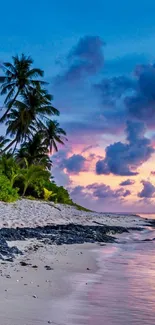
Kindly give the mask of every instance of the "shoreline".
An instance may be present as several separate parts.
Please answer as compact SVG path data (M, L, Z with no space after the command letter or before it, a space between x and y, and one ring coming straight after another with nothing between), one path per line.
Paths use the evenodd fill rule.
M7 262L1 265L1 278L0 306L1 322L4 325L33 325L54 323L70 324L71 310L75 308L74 302L77 306L78 302L76 298L76 294L82 286L86 286L86 290L91 282L97 277L97 272L98 268L95 256L94 250L100 246L92 244L52 246L46 245L39 247L37 251L29 250L33 245L32 240L28 242L17 242L19 248L25 250L24 258L20 256L12 263ZM21 261L28 265L22 266Z
M51 202L34 201L23 199L11 204L0 202L0 260L7 260L12 262L16 256L21 255L23 252L16 245L16 241L20 241L32 239L38 240L42 244L54 245L71 244L98 243L114 243L117 239L117 234L126 233L132 230L136 230L141 231L146 224L147 221L138 216L132 215L122 215L102 213L81 211L72 206L51 203ZM13 241L15 242L15 246L11 247L8 244Z
M1 323L4 325L28 325L51 324L68 325L78 323L78 317L83 317L79 314L75 315L82 302L83 305L85 300L81 301L79 297L80 293L87 295L92 284L100 279L99 269L99 265L97 261L97 252L107 243L116 243L120 233L129 233L130 230L134 230L141 231L146 224L146 220L137 216L104 214L79 211L75 208L62 205L51 205L45 203L27 200L21 200L15 204L9 205L0 203L0 212L5 205L5 208L0 216L0 239L1 245L0 249L1 267L0 275L1 286L0 299L1 303L0 305ZM7 220L4 225L2 221L6 212L6 221L12 212L12 217L9 224ZM23 210L28 203L27 209L23 217Z

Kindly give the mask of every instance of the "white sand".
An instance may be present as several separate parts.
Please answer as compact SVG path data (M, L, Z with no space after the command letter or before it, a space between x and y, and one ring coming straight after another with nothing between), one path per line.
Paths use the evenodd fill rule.
M32 227L48 225L53 224L63 224L74 223L86 225L86 224L93 225L94 221L102 223L108 225L112 225L128 227L139 226L144 224L144 220L139 217L131 215L123 215L103 213L92 212L88 212L80 211L75 208L71 206L64 205L38 201L23 199L11 204L0 202L0 228L5 227Z
M90 282L96 279L96 268L95 253L92 253L92 248L97 246L93 244L52 246L52 245L47 246L34 240L28 240L21 242L13 242L8 244L17 246L25 252L23 256L19 256L13 263L5 262L1 263L0 276L0 325L42 325L47 324L64 325L69 325L82 324L79 319L79 314L75 316L75 309L77 312L77 305L84 302L76 300L76 288L88 288ZM8 204L0 202L0 228L5 227L33 227L54 224L65 224L72 223L93 225L94 221L109 225L115 225L129 227L144 225L144 220L135 216L111 214L104 214L93 212L83 212L69 206L37 201L21 200L12 204ZM40 246L38 250L34 252L33 248L36 244ZM21 266L20 261L23 261L31 265ZM53 270L46 270L45 266L50 266Z
M85 245L55 246L47 246L41 247L35 252L31 252L28 250L23 257L18 258L15 262L1 265L2 275L0 278L0 324L5 325L40 325L48 324L49 320L53 324L67 325L72 324L72 319L74 315L75 300L74 295L78 286L85 286L87 291L87 285L89 285L89 279L93 279L95 277L96 263L91 249L97 246L90 244ZM37 243L34 241L20 242L16 243L20 249L21 248L25 247L25 252L27 246L32 246ZM20 266L20 260L30 264L29 266ZM51 266L54 270L46 270L45 265ZM38 266L38 268L33 268L34 264Z

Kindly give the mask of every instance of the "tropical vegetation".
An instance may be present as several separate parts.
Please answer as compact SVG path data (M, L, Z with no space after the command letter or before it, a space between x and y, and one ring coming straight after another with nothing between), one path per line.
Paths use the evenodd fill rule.
M48 91L48 83L43 80L44 74L43 70L33 67L33 60L23 54L19 56L12 57L12 62L7 62L3 63L2 68L3 74L0 78L0 94L4 100L2 112L0 118L0 122L5 130L5 136L0 136L0 200L8 202L12 202L20 197L24 197L40 199L69 204L74 204L69 196L68 191L61 186L56 185L52 176L52 162L51 158L53 153L59 150L59 145L64 145L67 140L65 131L60 126L56 118L60 113L52 104L53 97Z

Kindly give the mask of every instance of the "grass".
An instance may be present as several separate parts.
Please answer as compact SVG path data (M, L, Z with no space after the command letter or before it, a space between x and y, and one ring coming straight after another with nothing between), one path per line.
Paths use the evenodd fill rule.
M78 210L88 212L93 212L93 211L82 206L75 203L71 204Z

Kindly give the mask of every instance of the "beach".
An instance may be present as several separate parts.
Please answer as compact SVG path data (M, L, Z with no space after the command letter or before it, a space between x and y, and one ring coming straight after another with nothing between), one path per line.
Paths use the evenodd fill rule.
M59 325L80 324L87 324L87 317L80 313L81 307L84 308L84 301L77 299L80 291L87 293L93 283L99 281L100 276L97 271L99 267L97 261L99 253L104 247L107 239L117 237L117 229L122 233L131 227L136 229L144 225L144 219L139 218L138 216L103 214L92 212L79 211L73 207L44 203L37 201L23 200L13 204L0 203L0 223L1 227L0 232L9 247L11 256L6 254L6 249L3 256L1 247L1 269L0 314L1 324L6 325L20 325L55 324ZM104 242L85 242L88 238L84 238L84 243L73 243L69 245L64 244L58 245L53 241L53 237L49 237L49 232L44 232L47 226L60 224L61 225L58 229L60 237L63 237L63 231L71 237L72 233L70 229L62 227L73 222L86 228L88 233L92 226L96 227L96 223L101 223L100 229L103 231L106 229L108 233L104 238ZM26 226L29 235L22 240L21 230L26 234ZM115 233L116 237L109 236L109 229L112 234ZM34 233L35 226L40 239ZM53 227L48 229L53 232ZM31 233L32 228L33 229L33 236ZM6 234L8 234L8 238L6 240ZM105 228L108 226L114 228ZM126 228L118 228L122 226ZM16 246L16 250L12 250Z
M73 299L69 300L69 297L75 292L77 287L81 284L85 286L89 285L89 279L93 279L97 266L95 256L92 251L97 246L89 244L77 245L48 246L40 247L35 252L32 245L36 245L36 241L31 241L27 242L19 242L15 244L24 251L24 256L15 259L13 263L5 262L1 265L1 269L0 314L1 324L8 325L25 325L50 324L70 324L72 316L69 312L71 311Z

